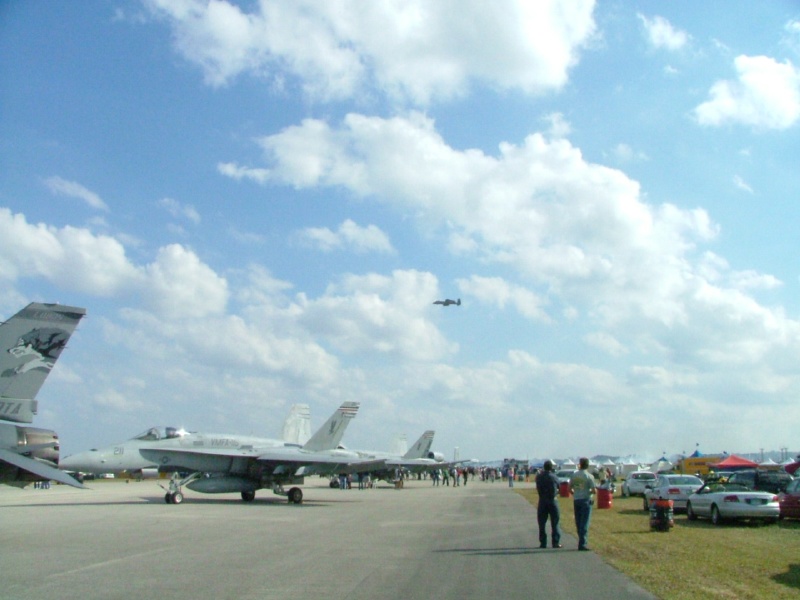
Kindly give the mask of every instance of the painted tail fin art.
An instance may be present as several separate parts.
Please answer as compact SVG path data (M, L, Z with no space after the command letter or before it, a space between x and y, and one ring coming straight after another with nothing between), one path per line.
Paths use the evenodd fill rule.
M304 450L315 451L320 451L336 449L339 445L343 437L346 428L351 420L356 416L360 403L356 402L344 402L337 410L303 447Z
M52 304L32 303L0 325L0 419L23 423L31 423L37 411L37 403L34 399L56 362L82 317L87 313L83 308Z

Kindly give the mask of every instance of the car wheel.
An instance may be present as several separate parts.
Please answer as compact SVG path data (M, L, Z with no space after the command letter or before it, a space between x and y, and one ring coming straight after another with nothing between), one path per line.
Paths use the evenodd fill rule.
M691 521L694 521L698 519L697 515L695 513L692 508L691 503L687 502L687 508L686 506L687 515L687 519Z
M717 525L721 525L722 519L719 510L716 505L712 505L711 510L711 520L712 524Z

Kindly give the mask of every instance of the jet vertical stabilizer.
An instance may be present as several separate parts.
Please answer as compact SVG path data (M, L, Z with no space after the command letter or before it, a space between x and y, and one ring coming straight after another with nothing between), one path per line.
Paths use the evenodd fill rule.
M86 310L82 308L52 304L32 303L0 325L0 420L22 423L31 423L37 411L37 403L34 398L52 369ZM57 433L50 430L0 423L0 483L23 487L33 481L55 480L76 487L84 487L58 469L59 445Z
M80 320L86 313L85 309L53 304L31 303L0 326L0 419L23 423L31 423L37 411L37 403L34 398L52 369Z
M356 416L360 403L356 402L344 402L328 420L311 438L303 447L304 450L317 452L320 451L337 449L343 437L346 428L350 421Z
M405 459L429 458L430 449L432 445L435 433L433 430L428 430L422 434L422 435L406 454L402 457Z
M403 456L408 450L408 445L407 436L404 434L397 434L394 438L390 450L391 454L399 456Z
M284 442L302 446L311 438L310 423L310 408L308 404L296 404L291 407L290 412L285 421L282 433L282 438Z

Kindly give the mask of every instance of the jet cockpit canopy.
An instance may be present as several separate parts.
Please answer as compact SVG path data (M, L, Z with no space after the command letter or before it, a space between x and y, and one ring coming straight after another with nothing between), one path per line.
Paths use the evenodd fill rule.
M155 426L157 427L152 427L132 438L133 439L145 441L155 441L183 437L189 433L182 428L178 428L169 426Z

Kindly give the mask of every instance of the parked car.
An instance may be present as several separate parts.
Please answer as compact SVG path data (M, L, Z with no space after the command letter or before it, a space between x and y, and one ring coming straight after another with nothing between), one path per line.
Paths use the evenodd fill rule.
M647 484L652 485L656 482L656 477L655 473L647 471L635 471L628 474L622 484L622 496L625 497L635 495L644 495Z
M766 491L771 492L776 494L785 490L788 485L793 481L793 477L784 471L775 471L756 469L748 469L733 473L728 479L728 483L736 483L748 486L751 490Z
M779 494L780 518L795 518L800 519L800 478L795 478L787 487L785 491Z
M563 483L569 483L571 476L575 473L576 469L567 469L563 470L556 471L556 476L560 484Z
M655 482L646 486L643 498L643 504L644 510L649 510L650 502L651 499L667 499L673 501L673 508L675 512L686 511L686 504L689 496L701 488L704 484L703 480L698 477L692 475L674 474L664 474L658 476Z
M767 523L773 523L778 520L780 513L779 499L777 495L769 492L751 490L747 486L740 484L728 482L705 484L696 492L690 495L687 501L686 511L689 520L695 520L699 517L709 518L713 524L718 525L727 519L741 519L762 520Z

